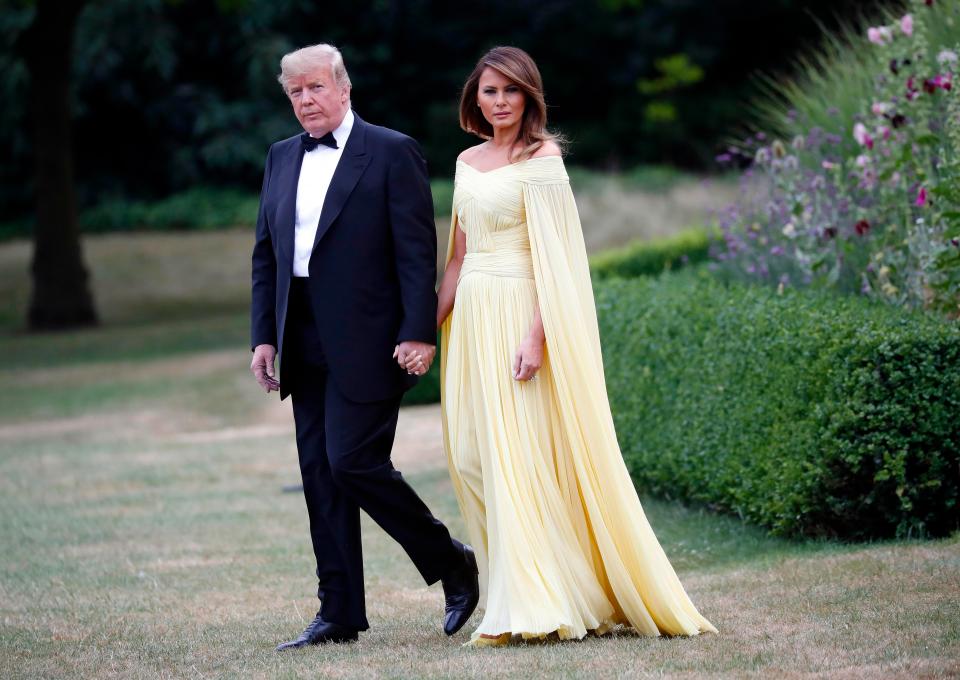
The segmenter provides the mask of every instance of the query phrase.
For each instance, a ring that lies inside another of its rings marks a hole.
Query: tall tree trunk
[[[85,0],[38,0],[35,19],[25,38],[26,61],[30,77],[30,107],[33,124],[36,165],[36,218],[32,269],[33,287],[28,316],[29,328],[36,330],[55,330],[97,324],[97,318],[81,247],[73,166],[70,94],[72,53],[76,21]]]

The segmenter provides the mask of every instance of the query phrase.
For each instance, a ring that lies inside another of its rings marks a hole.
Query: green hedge
[[[723,285],[701,270],[628,281],[610,281],[597,286],[608,390],[625,458],[638,486],[663,496],[701,503],[766,526],[776,534],[830,536],[858,539],[893,536],[944,535],[958,528],[958,488],[960,484],[960,329],[931,317],[866,302],[807,291],[778,294],[766,288]]]
[[[630,278],[641,276],[657,275],[665,271],[703,262],[709,258],[709,249],[713,241],[710,232],[703,229],[690,229],[669,237],[647,241],[639,241],[621,248],[609,250],[593,255],[590,259],[591,270],[596,281],[615,277]]]
[[[257,218],[259,199],[257,193],[227,188],[201,186],[155,201],[140,201],[123,198],[106,199],[80,212],[79,219],[81,231],[85,233],[140,231],[201,231],[237,227],[253,227]],[[452,200],[453,180],[437,179],[431,182],[436,215],[449,215]],[[33,218],[23,218],[0,223],[0,241],[32,236]]]

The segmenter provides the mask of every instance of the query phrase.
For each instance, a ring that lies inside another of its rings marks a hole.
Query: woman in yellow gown
[[[518,48],[498,47],[483,57],[464,87],[460,111],[461,127],[487,141],[462,153],[457,163],[448,263],[440,289],[442,408],[445,443],[453,486],[478,558],[485,614],[470,641],[476,644],[504,644],[514,636],[579,638],[625,623],[644,635],[689,635],[716,630],[693,606],[648,523],[620,453],[606,393],[595,307],[578,213],[555,138],[545,130],[546,114],[540,75],[532,59]]]

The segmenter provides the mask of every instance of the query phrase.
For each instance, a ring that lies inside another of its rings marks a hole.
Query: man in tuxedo
[[[471,549],[452,538],[390,462],[401,395],[427,369],[436,352],[436,237],[426,164],[415,140],[394,131],[366,123],[350,109],[351,84],[338,49],[328,45],[312,45],[283,56],[279,80],[305,133],[273,144],[267,156],[252,261],[252,371],[262,389],[292,398],[299,458],[322,603],[316,618],[297,639],[281,644],[277,651],[314,644],[352,641],[368,626],[365,611],[359,511],[363,509],[405,549],[428,585],[442,580],[446,607],[443,630],[452,636],[472,614],[479,598],[476,560]],[[280,358],[279,381],[273,365]]]

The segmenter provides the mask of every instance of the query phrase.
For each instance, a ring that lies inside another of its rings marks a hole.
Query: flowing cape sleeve
[[[716,631],[691,602],[648,523],[619,448],[606,391],[594,297],[578,210],[561,160],[524,177],[523,192],[535,280],[564,446],[556,455],[570,456],[595,551],[600,553],[595,563],[604,573],[615,605],[638,632],[654,635],[658,633],[692,635],[702,631]]]

